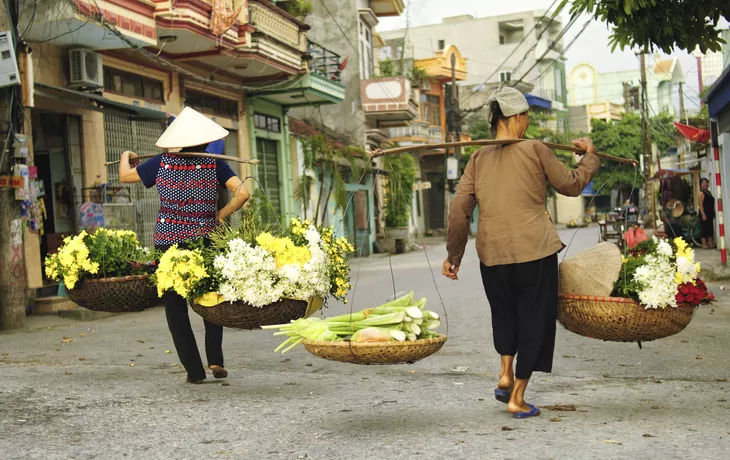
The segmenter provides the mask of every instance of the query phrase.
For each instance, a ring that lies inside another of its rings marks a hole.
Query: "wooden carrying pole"
[[[417,145],[381,150],[375,150],[370,153],[370,158],[375,158],[386,155],[421,150],[456,147],[486,145],[507,145],[525,141],[525,139],[499,139],[495,140],[478,140],[457,142]],[[542,143],[552,149],[570,151],[580,154],[585,154],[586,152],[578,147],[546,142]],[[601,153],[595,153],[600,158],[616,162],[626,164],[637,165],[636,161],[630,159],[618,157]]]
[[[170,154],[185,157],[194,157],[211,158],[242,163],[256,165],[260,163],[260,161],[255,159],[254,160],[242,159],[237,157],[208,153],[186,152],[178,152]],[[151,158],[158,155],[142,155],[129,160],[131,161]],[[105,163],[105,166],[119,164],[120,160]]]

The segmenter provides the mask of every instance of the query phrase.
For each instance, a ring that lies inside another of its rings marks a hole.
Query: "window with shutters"
[[[164,103],[163,81],[145,77],[132,73],[119,70],[115,68],[104,66],[104,90],[110,92],[133,98],[142,99],[159,103]]]
[[[223,98],[198,91],[187,89],[185,91],[185,104],[200,112],[232,119],[238,119],[238,102],[234,100]]]

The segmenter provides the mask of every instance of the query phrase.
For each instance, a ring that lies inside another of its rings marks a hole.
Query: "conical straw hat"
[[[187,147],[202,145],[225,138],[229,132],[204,115],[189,107],[185,107],[179,115],[170,125],[157,141],[156,146],[163,149],[178,149]]]
[[[604,242],[580,252],[574,257],[563,261],[559,267],[559,293],[598,296],[609,296],[613,290],[614,284],[619,279],[622,262],[621,252],[614,243]]]

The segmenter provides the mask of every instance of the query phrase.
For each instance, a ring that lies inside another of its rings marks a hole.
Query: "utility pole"
[[[458,93],[456,83],[456,57],[453,53],[451,56],[451,80],[450,109],[447,115],[447,130],[451,136],[451,140],[455,142],[459,141],[461,128],[461,115],[459,105]],[[449,168],[449,163],[459,159],[461,155],[461,148],[457,146],[451,155],[446,149],[445,156],[444,172],[445,176],[445,194],[444,225],[446,229],[448,226],[448,216],[450,205],[452,189],[455,179],[449,179],[448,174],[449,170],[454,168]],[[461,169],[457,166],[455,170],[458,178]]]
[[[684,120],[686,125],[688,122],[685,110],[684,101],[683,82],[680,81],[678,85],[679,89],[679,93],[680,115],[680,120]]]
[[[656,217],[654,213],[654,202],[653,185],[649,180],[651,173],[651,167],[652,163],[651,156],[651,145],[648,116],[648,105],[647,84],[645,58],[645,49],[640,53],[641,77],[641,100],[642,134],[642,142],[643,174],[645,182],[644,199],[645,201],[644,206],[647,212],[651,212],[651,226],[648,228],[654,228]]]
[[[15,190],[11,188],[0,188],[0,274],[0,330],[20,327],[24,324],[28,297],[22,228],[18,203],[15,199]],[[17,107],[21,105],[18,86],[0,87],[0,175],[11,176],[15,157],[14,152],[15,134],[21,131],[24,117]],[[9,31],[10,41],[17,51],[18,45],[13,38],[18,33],[15,26],[18,22],[18,0],[10,0],[7,11],[0,15],[0,30]]]
[[[625,113],[629,113],[630,111],[630,83],[628,82],[622,82],[623,88],[624,109]]]
[[[703,89],[703,85],[702,64],[702,56],[697,54],[696,59],[697,63],[698,83],[698,89],[700,94],[702,93]],[[701,97],[700,100],[700,104],[702,107],[703,102]]]
[[[451,83],[452,87],[451,96],[452,121],[454,128],[454,136],[453,141],[457,143],[460,139],[461,121],[458,92],[456,84],[456,58],[455,54],[451,54]],[[461,147],[457,146],[454,149],[454,154],[457,159],[460,159]]]

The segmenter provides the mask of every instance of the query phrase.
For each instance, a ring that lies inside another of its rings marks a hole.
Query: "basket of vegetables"
[[[619,273],[610,295],[588,295],[578,291],[579,282],[572,283],[572,292],[559,294],[557,320],[567,329],[579,335],[608,341],[627,342],[639,342],[656,340],[680,333],[690,322],[699,305],[713,303],[714,297],[699,276],[700,266],[694,259],[694,252],[681,237],[672,241],[654,238],[634,247],[622,260]],[[565,280],[561,274],[561,284]]]
[[[316,227],[310,222],[292,218],[287,227],[279,231],[271,228],[258,229],[251,217],[246,217],[238,228],[224,227],[210,234],[210,245],[198,244],[184,248],[173,246],[162,255],[155,277],[159,297],[171,290],[188,299],[193,310],[209,322],[226,327],[245,329],[257,329],[262,326],[277,324],[308,317],[321,308],[327,296],[343,300],[350,288],[347,255],[355,250],[346,239],[335,237],[333,227]]]
[[[100,228],[90,234],[84,231],[75,236],[66,238],[63,244],[56,253],[48,256],[45,261],[45,269],[47,277],[64,283],[68,298],[78,305],[89,310],[108,312],[132,312],[141,311],[158,305],[159,301],[155,287],[150,278],[155,265],[155,252],[138,244],[135,232]]]
[[[329,360],[348,363],[369,365],[408,364],[416,362],[438,352],[447,340],[445,335],[437,333],[436,329],[441,325],[438,314],[425,309],[426,298],[414,302],[413,292],[381,306],[322,320],[318,319],[300,319],[287,324],[267,326],[262,329],[279,329],[275,334],[289,337],[275,350],[284,353],[301,344],[313,355]]]

